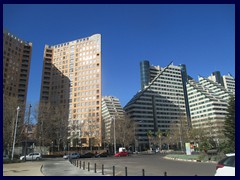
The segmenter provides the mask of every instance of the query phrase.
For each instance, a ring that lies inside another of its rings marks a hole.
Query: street
[[[109,176],[113,176],[113,166],[115,166],[115,176],[125,176],[125,167],[127,167],[127,176],[142,176],[142,171],[144,168],[145,176],[164,176],[164,172],[167,172],[167,176],[213,176],[215,172],[216,166],[214,163],[193,162],[170,160],[164,159],[163,155],[157,154],[152,155],[133,155],[125,157],[118,157],[96,158],[83,158],[78,159],[80,165],[80,160],[82,165],[81,169],[83,169],[83,163],[85,163],[85,167],[84,174],[88,175],[88,173],[93,174],[94,170],[94,165],[96,162],[97,169],[97,173],[101,176],[102,169],[102,165],[104,165],[104,174]],[[63,176],[74,175],[78,175],[79,171],[79,167],[75,167],[74,165],[70,166],[70,169],[66,159],[57,158],[55,159],[51,159],[44,161],[42,171],[45,176],[58,176],[65,175]],[[88,172],[88,163],[90,163],[90,172]]]

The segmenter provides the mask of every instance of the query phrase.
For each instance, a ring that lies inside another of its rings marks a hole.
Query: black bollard
[[[145,171],[146,170],[142,169],[142,175],[145,176]]]
[[[88,171],[90,171],[90,163],[88,161]]]
[[[83,163],[83,170],[85,170],[85,160]]]
[[[96,172],[96,164],[95,162],[94,169],[95,174]]]
[[[82,164],[80,160],[80,170],[81,168],[81,164]]]
[[[125,176],[127,176],[127,167],[125,167]]]
[[[167,172],[165,170],[164,175],[165,176],[167,176]]]
[[[102,164],[102,175],[104,175],[104,164]]]
[[[113,176],[115,176],[115,166],[113,166]]]

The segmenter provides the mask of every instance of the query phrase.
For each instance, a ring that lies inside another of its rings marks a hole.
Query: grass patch
[[[196,155],[192,155],[178,154],[168,154],[170,155],[166,155],[165,157],[174,158],[175,159],[190,160],[199,160],[199,155],[195,154]]]

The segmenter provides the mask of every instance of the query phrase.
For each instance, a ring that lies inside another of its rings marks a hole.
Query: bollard
[[[165,170],[164,175],[165,176],[167,176],[167,172]]]
[[[88,171],[90,171],[90,163],[88,161]]]
[[[127,176],[127,167],[125,167],[125,176]]]
[[[96,172],[96,164],[95,162],[94,169],[95,174]]]
[[[145,176],[145,171],[146,170],[142,169],[142,175]]]
[[[102,164],[102,175],[104,175],[104,164]]]
[[[80,161],[76,160],[77,164],[77,168],[79,163],[79,162]]]
[[[85,170],[85,160],[83,163],[83,170]]]
[[[115,166],[113,166],[113,176],[115,176]]]
[[[80,162],[80,170],[81,168],[81,160]]]

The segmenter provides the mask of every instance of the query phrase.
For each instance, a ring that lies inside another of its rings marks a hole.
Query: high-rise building
[[[41,102],[55,104],[62,107],[67,110],[67,115],[66,120],[68,123],[68,138],[71,142],[71,146],[79,146],[79,144],[74,144],[73,139],[79,138],[82,146],[96,145],[101,145],[101,136],[102,138],[101,125],[102,121],[101,114],[101,40],[101,34],[96,34],[91,36],[55,45],[46,45],[45,44],[41,91],[40,100]]]
[[[112,121],[116,121],[124,117],[124,113],[118,98],[111,96],[105,96],[103,97],[102,98],[102,113],[103,129],[103,137],[106,143],[113,143],[113,130],[114,122]]]
[[[191,116],[192,128],[200,128],[204,130],[209,137],[213,138],[214,141],[216,141],[216,145],[223,137],[223,128],[225,119],[227,112],[227,107],[228,101],[230,94],[222,85],[218,83],[203,77],[199,77],[199,83],[193,80],[189,80],[187,86],[187,90],[188,94],[190,111]]]
[[[223,84],[226,90],[228,90],[228,91],[233,93],[235,96],[235,80],[229,73],[228,75],[224,75],[222,76],[223,80]]]
[[[216,82],[222,85],[223,87],[223,82],[220,71],[216,71],[212,73],[211,76],[208,77],[208,79],[213,80],[211,81]]]
[[[230,74],[221,76],[221,73],[218,71],[216,71],[212,73],[211,76],[208,77],[208,79],[212,81],[222,85],[226,90],[234,94],[235,94],[235,80],[233,76],[229,73]]]
[[[16,36],[5,30],[4,29],[3,36],[3,95],[6,97],[12,97],[17,99],[17,103],[15,108],[20,107],[19,120],[19,121],[23,123],[24,119],[23,119],[25,111],[26,102],[28,86],[30,67],[32,51],[32,43],[21,39]],[[3,107],[6,108],[8,107]]]
[[[147,131],[151,130],[155,136],[157,131],[160,130],[163,132],[169,130],[172,124],[178,124],[179,130],[180,132],[183,124],[182,120],[186,118],[186,112],[184,94],[183,84],[181,72],[181,67],[171,64],[164,68],[157,66],[149,66],[149,62],[145,61],[140,64],[141,68],[141,89],[127,104],[124,108],[126,112],[130,117],[136,123],[135,134],[139,147],[144,147],[148,146],[148,142]]]

